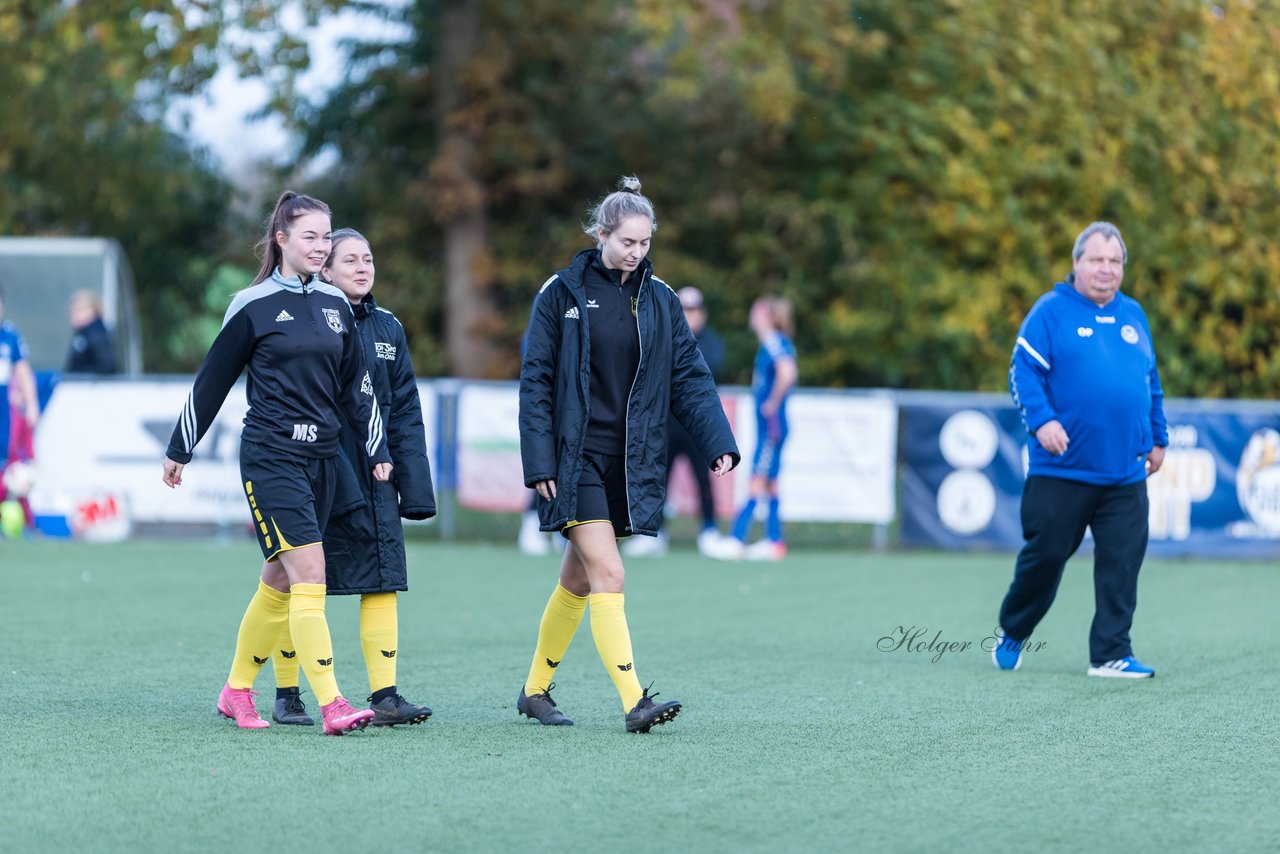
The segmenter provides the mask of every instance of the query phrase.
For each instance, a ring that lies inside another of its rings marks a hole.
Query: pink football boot
[[[270,727],[269,723],[261,718],[256,710],[253,698],[257,692],[247,689],[233,689],[227,683],[222,690],[217,703],[217,711],[222,716],[234,720],[239,728],[248,729],[258,729]]]
[[[375,712],[370,709],[354,709],[342,696],[338,696],[329,704],[321,707],[323,723],[323,734],[339,736],[352,731],[363,729],[368,726],[375,716]]]

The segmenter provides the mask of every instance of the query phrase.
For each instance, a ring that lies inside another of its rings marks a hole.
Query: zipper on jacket
[[[644,354],[643,339],[640,328],[639,313],[640,298],[648,276],[646,271],[637,290],[635,318],[638,338],[639,355],[636,372],[628,396],[624,435],[624,485],[627,496],[628,528],[634,533],[634,522],[632,516],[629,486],[629,468],[628,463],[629,447],[630,407],[638,377],[643,365]]]
[[[317,329],[318,325],[314,317],[314,313],[310,308],[308,296],[308,281],[301,281],[301,291],[304,298],[304,305],[310,322],[313,329]]]

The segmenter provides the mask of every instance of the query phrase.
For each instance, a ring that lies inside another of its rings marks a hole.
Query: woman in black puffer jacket
[[[341,435],[341,453],[351,464],[326,529],[324,543],[328,594],[361,594],[360,636],[370,682],[370,707],[375,713],[374,726],[422,723],[433,710],[407,702],[397,691],[396,672],[398,637],[397,592],[407,590],[407,563],[401,518],[419,520],[433,517],[436,512],[420,399],[404,329],[393,313],[377,305],[371,293],[375,275],[372,252],[366,239],[353,229],[339,229],[332,233],[332,251],[320,275],[346,294],[355,317],[355,327],[381,414],[394,467],[390,481],[376,481],[365,472],[367,453],[355,425],[345,425]],[[297,666],[287,633],[273,656],[277,682],[277,696],[273,717],[278,723],[311,723],[298,694]]]
[[[668,418],[674,416],[695,437],[707,466],[722,477],[741,459],[714,383],[673,289],[653,275],[647,255],[657,219],[636,178],[624,178],[618,191],[610,194],[594,209],[586,233],[596,239],[597,247],[577,254],[570,266],[548,279],[534,302],[520,382],[520,432],[525,484],[537,490],[542,530],[559,531],[568,540],[557,586],[544,612],[530,674],[517,699],[518,712],[550,725],[572,724],[550,698],[551,679],[589,602],[595,645],[621,697],[627,732],[644,732],[675,717],[682,705],[676,701],[657,702],[638,682],[623,605],[624,570],[617,541],[634,534],[656,535],[665,501]]]

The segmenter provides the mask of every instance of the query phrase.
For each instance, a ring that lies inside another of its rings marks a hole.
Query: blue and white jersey
[[[772,393],[776,379],[777,363],[784,358],[795,359],[796,353],[793,343],[779,331],[775,331],[764,340],[757,352],[754,364],[752,385],[756,408],[758,414],[761,405]],[[779,411],[780,417],[785,415],[786,398],[791,394],[789,390],[781,404]]]
[[[1146,315],[1137,301],[1121,293],[1102,308],[1076,291],[1072,275],[1038,300],[1022,323],[1012,357],[1009,375],[1010,390],[1030,434],[1054,419],[1061,423],[1069,439],[1068,451],[1056,457],[1034,440],[1029,442],[1029,473],[1100,485],[1124,485],[1145,480],[1145,456],[1155,446],[1167,446],[1168,438],[1154,348]]]
[[[7,388],[12,376],[14,365],[27,359],[27,349],[23,339],[15,326],[7,321],[0,321],[0,388]],[[7,406],[7,401],[0,401],[3,405]]]

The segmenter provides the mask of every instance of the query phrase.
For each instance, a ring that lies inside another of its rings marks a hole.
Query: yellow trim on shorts
[[[273,517],[270,517],[272,527],[275,531],[276,539],[280,542],[280,547],[275,550],[270,556],[265,559],[269,562],[274,561],[279,559],[279,555],[283,552],[323,544],[319,541],[300,545],[294,545],[287,542],[283,537]],[[271,539],[268,534],[265,539],[267,547],[271,549]],[[264,524],[264,534],[266,533]]]
[[[282,535],[273,517],[271,517],[271,524],[276,534],[276,538],[279,542],[281,546],[277,551],[283,551],[291,549],[295,547],[288,543]]]
[[[267,563],[279,560],[280,555],[284,552],[304,548],[309,546],[322,545],[322,541],[319,541],[298,546],[290,545],[275,550],[270,556],[266,558]]]
[[[588,519],[590,520],[572,521],[568,521],[563,525],[563,529],[567,529],[587,524],[600,523],[608,523],[612,525],[612,521],[608,519]]]
[[[566,522],[560,530],[561,536],[568,540],[568,531],[572,528],[587,524],[602,523],[607,523],[613,525],[612,520],[606,519],[590,519],[592,520],[570,521]],[[619,542],[630,537],[630,534],[617,535],[615,530],[615,539]]]

